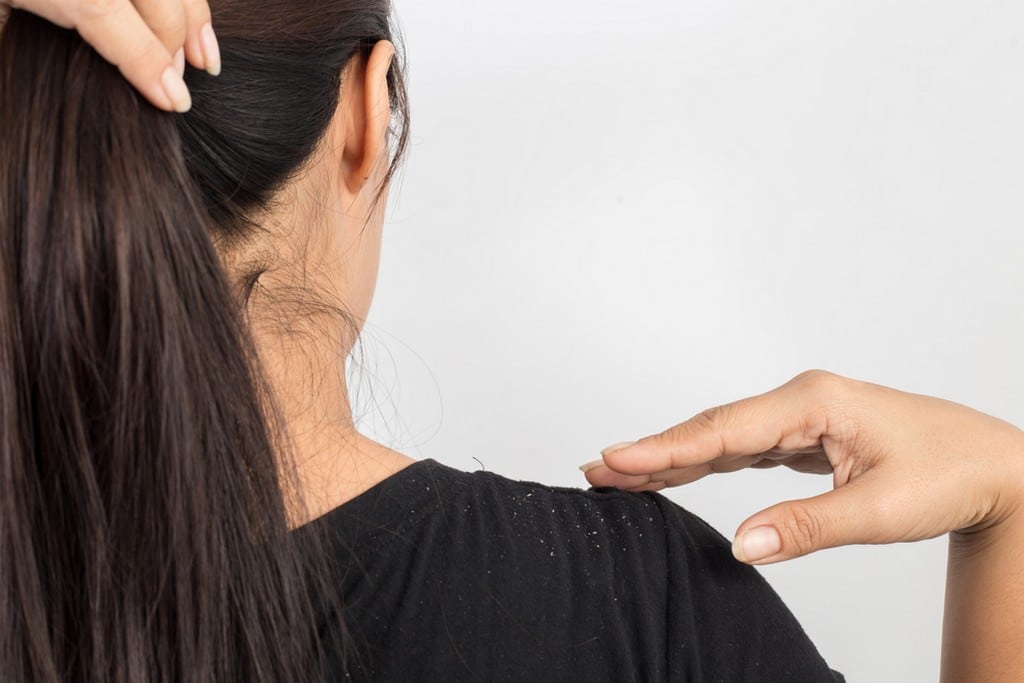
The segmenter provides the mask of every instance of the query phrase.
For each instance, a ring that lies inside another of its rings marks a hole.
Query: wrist
[[[1003,528],[1024,527],[1024,431],[1008,423],[1000,421],[1002,429],[989,431],[995,437],[978,452],[985,454],[978,466],[985,468],[985,475],[979,479],[978,485],[983,494],[985,502],[970,525],[950,533],[951,542],[987,543],[1004,534]]]
[[[1024,573],[1024,518],[1018,505],[1015,512],[1011,512],[998,521],[975,533],[953,532],[949,536],[943,629],[942,664],[941,680],[945,683],[986,683],[990,681],[1024,681],[1024,652],[1019,643],[1020,624],[1024,622],[1024,584],[1020,580]]]

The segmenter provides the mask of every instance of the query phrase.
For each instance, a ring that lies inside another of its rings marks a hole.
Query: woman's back
[[[429,459],[416,463],[294,533],[307,533],[313,525],[328,526],[336,544],[345,621],[354,643],[348,674],[365,680],[696,681],[843,681],[843,676],[830,670],[789,610],[755,568],[736,561],[725,538],[705,522],[658,494],[631,494],[609,488],[585,491],[510,480],[487,472],[464,473]],[[339,680],[343,676],[339,657],[333,664]]]
[[[334,658],[332,676],[393,680],[836,680],[799,626],[755,570],[735,562],[722,536],[659,496],[557,489],[453,470],[429,461],[412,465],[292,533],[293,514],[308,511],[331,471],[340,482],[357,479],[370,469],[357,441],[345,384],[345,363],[368,313],[379,260],[383,194],[396,164],[387,144],[391,113],[405,111],[400,69],[393,60],[388,0],[339,0],[329,3],[219,1],[215,8],[225,68],[219,79],[190,70],[194,108],[181,119],[143,107],[115,70],[75,36],[20,12],[11,13],[0,41],[0,247],[6,267],[0,275],[0,471],[4,481],[0,563],[0,679],[16,681],[302,681],[323,650]],[[335,636],[343,624],[356,646],[346,657]],[[322,605],[319,636],[308,586]]]

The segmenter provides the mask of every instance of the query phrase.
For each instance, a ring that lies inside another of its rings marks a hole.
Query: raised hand
[[[185,61],[214,75],[219,73],[221,66],[219,47],[211,23],[211,13],[207,0],[0,0],[0,25],[13,8],[29,11],[65,28],[74,29],[106,59],[117,67],[130,83],[135,87],[156,107],[170,111],[185,112],[191,107],[191,98],[182,77]]]
[[[613,486],[636,491],[653,490],[690,483],[712,473],[785,465],[800,472],[833,473],[833,491],[807,499],[783,502],[755,514],[740,525],[732,548],[737,559],[761,565],[794,558],[821,549],[850,544],[879,544],[921,540],[956,531],[967,535],[999,523],[1014,513],[1024,500],[1024,432],[1005,422],[952,402],[902,392],[813,370],[768,393],[708,410],[681,424],[632,444],[605,449],[602,460],[583,466],[587,480],[594,486]]]

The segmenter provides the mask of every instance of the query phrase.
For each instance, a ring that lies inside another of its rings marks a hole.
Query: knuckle
[[[785,534],[784,545],[790,546],[786,549],[796,555],[806,555],[817,548],[822,539],[822,526],[818,517],[805,504],[797,502],[791,505],[787,512],[787,517],[783,525]]]
[[[689,429],[699,432],[705,432],[713,439],[719,454],[726,452],[726,445],[723,433],[729,423],[734,411],[731,405],[720,405],[705,410],[699,413],[686,423]]]
[[[805,390],[816,396],[823,402],[844,392],[847,388],[847,380],[839,375],[820,369],[812,369],[804,372],[794,378],[793,383],[799,385]]]
[[[829,381],[837,376],[828,371],[820,369],[811,369],[803,372],[796,376],[793,381],[797,383],[812,384],[817,384]]]
[[[824,433],[851,446],[861,437],[866,426],[867,416],[864,389],[864,383],[822,370],[810,370],[799,375],[792,381],[794,386],[805,398],[809,406],[806,421],[822,428]],[[805,428],[809,428],[809,424],[805,424]]]
[[[687,433],[687,429],[684,422],[683,424],[673,426],[668,429],[641,439],[641,441],[648,441],[659,450],[664,450],[670,452],[675,448],[676,444],[686,439]]]
[[[713,431],[717,431],[727,424],[733,412],[731,405],[726,404],[713,407],[703,411],[694,417],[694,422],[699,426]]]
[[[714,431],[718,423],[719,419],[720,407],[714,407],[702,411],[691,418],[689,422],[694,429],[701,430]]]

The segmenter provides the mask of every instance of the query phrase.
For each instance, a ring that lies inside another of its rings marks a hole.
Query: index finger
[[[603,452],[604,463],[612,470],[627,475],[640,475],[692,467],[726,456],[753,456],[773,450],[789,451],[821,446],[823,437],[837,435],[835,421],[830,421],[836,400],[845,391],[850,380],[822,371],[810,371],[767,393],[713,408],[663,432],[645,437],[631,445]]]
[[[171,54],[146,23],[130,0],[106,0],[90,4],[92,8],[82,12],[75,18],[75,28],[105,59],[115,65],[130,83],[154,105],[161,109],[185,112],[191,107],[191,99],[187,88],[175,65]]]

